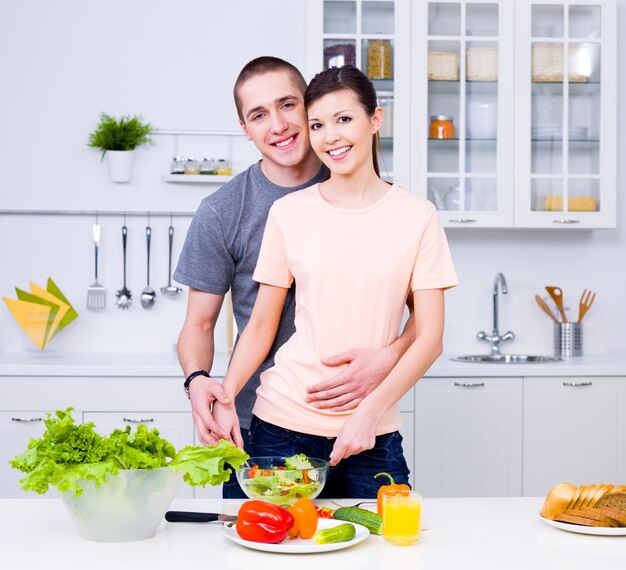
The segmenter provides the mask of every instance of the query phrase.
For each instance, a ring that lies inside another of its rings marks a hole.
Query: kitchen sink
[[[515,354],[487,354],[485,355],[467,355],[452,357],[451,360],[460,362],[483,363],[514,364],[543,363],[555,362],[563,360],[559,357],[531,355]]]

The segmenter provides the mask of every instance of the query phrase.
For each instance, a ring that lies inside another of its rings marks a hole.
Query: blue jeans
[[[236,474],[234,470],[230,468],[231,475],[229,480],[223,484],[222,491],[222,495],[224,499],[246,499],[247,497],[241,488],[237,480]],[[241,428],[241,433],[244,443],[244,450],[249,454],[249,430]]]
[[[376,498],[379,487],[389,483],[387,477],[374,478],[375,473],[388,472],[398,484],[408,484],[409,470],[403,454],[402,445],[402,436],[396,431],[377,436],[374,448],[342,460],[337,466],[330,468],[328,478],[320,498]],[[253,416],[250,429],[248,453],[252,456],[280,456],[287,457],[301,453],[313,458],[328,460],[336,439],[297,432],[274,425]]]

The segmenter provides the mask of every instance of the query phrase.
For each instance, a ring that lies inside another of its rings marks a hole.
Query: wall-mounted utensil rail
[[[0,209],[0,215],[25,215],[62,216],[111,216],[122,217],[126,216],[131,217],[193,217],[195,212],[152,211],[123,211],[79,210],[44,210]]]

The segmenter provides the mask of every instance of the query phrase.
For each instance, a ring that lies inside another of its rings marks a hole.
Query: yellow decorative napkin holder
[[[2,297],[5,303],[26,335],[40,351],[44,351],[51,340],[79,315],[51,278],[48,278],[46,290],[30,282],[30,293],[16,287],[17,300],[6,297]]]

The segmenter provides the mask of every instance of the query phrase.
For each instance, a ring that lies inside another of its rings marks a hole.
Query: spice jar
[[[184,157],[174,156],[171,162],[170,169],[170,174],[183,174],[185,169],[185,164],[186,160]]]
[[[212,175],[216,174],[215,160],[212,158],[210,159],[205,157],[200,165],[200,175]]]
[[[200,174],[200,168],[199,163],[196,159],[189,157],[185,163],[184,170],[184,174],[189,175],[195,175]]]
[[[367,53],[368,61],[368,70],[367,74],[370,79],[392,79],[391,62],[391,53],[392,55],[391,42],[388,40],[370,40],[368,43]]]
[[[230,161],[225,159],[219,159],[217,163],[217,175],[228,176],[232,175],[232,169],[230,165]]]
[[[451,139],[455,138],[455,128],[453,122],[453,117],[449,115],[433,115],[431,118],[429,133],[429,137],[432,139]]]

